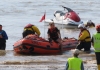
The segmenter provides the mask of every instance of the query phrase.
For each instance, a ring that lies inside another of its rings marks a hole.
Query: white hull
[[[50,22],[54,22],[56,27],[65,28],[77,28],[79,24],[84,23],[82,21],[78,22],[72,21],[74,20],[67,19],[62,21],[58,21],[55,19],[53,19],[53,21],[49,19],[45,20],[45,25],[49,25]]]

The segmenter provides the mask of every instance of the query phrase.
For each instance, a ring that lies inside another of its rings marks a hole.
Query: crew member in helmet
[[[23,38],[28,35],[31,34],[38,34],[36,35],[40,36],[40,31],[36,26],[31,24],[27,24],[24,28],[24,30],[22,34],[23,36]]]
[[[97,62],[98,70],[100,70],[100,25],[97,25],[96,28],[97,33],[93,34],[92,39],[92,44],[95,50],[96,58]]]
[[[89,20],[85,23],[85,27],[89,28],[94,27],[95,27],[95,23],[90,20]]]
[[[73,52],[73,57],[69,58],[68,59],[66,65],[66,69],[64,70],[84,70],[84,67],[82,59],[78,58],[79,54],[79,50],[76,49],[74,53]]]
[[[84,48],[84,52],[89,53],[90,53],[91,43],[91,37],[90,33],[84,25],[85,24],[79,24],[78,27],[80,29],[80,33],[78,39],[79,43],[76,48],[76,49],[80,50]]]

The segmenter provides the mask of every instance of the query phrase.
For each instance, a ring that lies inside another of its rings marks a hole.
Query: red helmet
[[[96,28],[97,31],[100,31],[100,25],[97,25]]]

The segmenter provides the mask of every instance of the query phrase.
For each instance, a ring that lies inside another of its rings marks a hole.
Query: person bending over
[[[41,33],[40,32],[40,31],[35,25],[31,24],[27,24],[24,28],[24,30],[22,34],[23,38],[30,34],[37,34],[39,37]]]

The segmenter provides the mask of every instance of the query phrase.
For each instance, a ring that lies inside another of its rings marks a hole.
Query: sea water
[[[7,43],[6,50],[8,50],[5,55],[0,56],[0,60],[2,61],[0,67],[1,68],[0,70],[34,70],[39,70],[38,67],[44,70],[63,70],[65,66],[68,57],[66,55],[70,55],[71,52],[67,53],[67,51],[65,54],[61,55],[56,55],[56,59],[55,56],[48,56],[50,55],[44,56],[21,56],[23,55],[17,56],[19,55],[15,56],[13,53],[15,52],[9,50],[13,50],[13,45],[14,43],[22,38],[22,34],[24,26],[28,24],[29,23],[31,23],[35,25],[40,29],[41,33],[41,37],[46,38],[47,38],[47,32],[48,26],[44,26],[44,22],[39,22],[41,18],[44,14],[45,11],[46,13],[46,19],[50,19],[54,18],[54,15],[53,15],[56,10],[59,10],[64,11],[64,9],[60,6],[62,5],[68,7],[72,9],[77,12],[83,22],[86,23],[87,20],[92,20],[96,25],[99,24],[100,17],[100,1],[98,0],[35,0],[37,1],[33,0],[1,0],[0,3],[0,24],[4,25],[3,26],[3,30],[5,30],[7,34],[9,39],[8,38]],[[62,38],[65,37],[73,37],[78,38],[79,30],[77,29],[69,29],[61,28],[57,27],[60,29]],[[96,32],[95,28],[88,29],[90,30],[91,35]],[[30,63],[31,61],[28,61],[32,58],[32,64]],[[97,69],[93,69],[93,66],[92,69],[87,69],[90,70],[95,70]],[[38,60],[34,61],[33,60],[37,59]],[[25,66],[25,62],[26,60],[26,64]],[[93,59],[94,61],[95,62],[95,59]],[[5,54],[3,53],[2,53],[0,54]],[[82,57],[83,59],[85,58],[83,57]],[[22,59],[24,61],[21,61]],[[58,62],[55,61],[59,60],[58,61]],[[61,64],[59,63],[60,61],[61,63]],[[38,61],[40,62],[35,62]],[[8,64],[5,63],[7,62]],[[95,64],[93,65],[96,66]],[[20,58],[21,60],[19,60]],[[28,63],[29,62],[29,66]],[[9,51],[11,52],[8,52]],[[5,58],[7,59],[4,59]],[[53,62],[54,61],[56,62]]]

